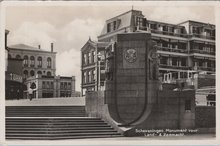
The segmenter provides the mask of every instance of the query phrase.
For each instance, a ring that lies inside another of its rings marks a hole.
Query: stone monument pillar
[[[106,95],[106,102],[108,105],[109,111],[114,120],[124,125],[129,125],[138,124],[145,113],[146,114],[150,109],[150,104],[156,101],[156,94],[158,86],[158,82],[157,59],[156,49],[153,45],[150,38],[150,34],[144,33],[135,33],[131,34],[127,33],[128,34],[117,34],[117,41],[114,46],[114,49],[106,49],[107,58],[106,63],[107,67],[107,75],[105,97]]]

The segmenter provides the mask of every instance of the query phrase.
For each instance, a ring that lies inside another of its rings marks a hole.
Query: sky
[[[175,24],[188,20],[191,20],[215,24],[215,10],[213,6],[205,5],[195,6],[169,5],[157,6],[157,4],[152,6],[147,3],[142,3],[137,5],[133,2],[125,5],[115,3],[114,5],[106,5],[103,1],[103,5],[66,5],[36,6],[6,6],[6,27],[10,32],[8,38],[8,46],[21,43],[36,47],[40,44],[42,49],[46,50],[50,50],[50,43],[54,42],[54,49],[57,53],[56,60],[56,75],[69,76],[76,76],[76,90],[80,92],[81,80],[80,50],[90,37],[93,40],[97,40],[97,36],[99,36],[104,26],[105,20],[111,18],[132,9],[132,5],[134,10],[141,10],[147,19]]]

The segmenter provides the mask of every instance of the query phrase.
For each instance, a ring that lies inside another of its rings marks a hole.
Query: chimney
[[[41,45],[38,45],[38,49],[41,49]]]
[[[51,52],[53,52],[53,43],[51,43]]]

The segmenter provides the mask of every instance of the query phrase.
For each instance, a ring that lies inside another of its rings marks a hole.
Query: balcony
[[[193,68],[194,70],[198,70],[202,71],[200,70],[205,71],[210,71],[215,72],[215,68],[211,67],[198,66],[194,66]]]
[[[187,53],[187,50],[186,49],[172,48],[167,47],[157,46],[158,48],[158,50],[172,52],[183,53]]]
[[[171,36],[175,36],[179,37],[188,38],[188,35],[187,34],[173,33],[175,32],[162,31],[154,29],[150,29],[151,33],[161,34]]]
[[[213,40],[215,40],[215,36],[209,36],[200,34],[192,33],[194,34],[190,34],[189,36],[199,38]]]
[[[215,55],[215,52],[211,52],[203,50],[195,49],[191,50],[190,49],[190,53],[197,53],[204,54]]]
[[[189,70],[190,68],[191,67],[185,66],[177,66],[164,64],[160,64],[159,67],[162,68],[176,69]]]

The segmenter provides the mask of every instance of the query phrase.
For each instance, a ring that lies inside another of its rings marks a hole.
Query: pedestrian
[[[28,93],[29,93],[29,97],[30,101],[32,100],[33,96],[33,89],[31,88],[29,88]]]
[[[19,100],[20,92],[19,94],[19,89],[17,89],[17,100]]]

